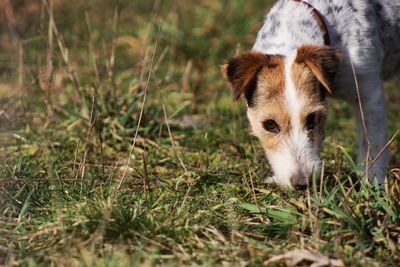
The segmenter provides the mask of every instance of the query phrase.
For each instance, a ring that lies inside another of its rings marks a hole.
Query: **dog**
[[[384,183],[389,159],[389,154],[385,147],[388,137],[384,100],[383,81],[391,78],[400,72],[400,2],[389,0],[278,0],[268,12],[251,51],[227,60],[221,67],[226,80],[233,90],[236,101],[243,95],[247,106],[247,115],[253,133],[260,141],[273,170],[273,181],[283,188],[292,189],[303,189],[308,186],[313,172],[318,178],[321,170],[320,150],[324,135],[324,125],[327,114],[327,95],[348,101],[354,108],[358,137],[358,163],[367,170],[368,179],[372,182]]]

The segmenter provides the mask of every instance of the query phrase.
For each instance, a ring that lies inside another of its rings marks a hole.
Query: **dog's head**
[[[250,52],[228,60],[222,67],[226,79],[234,91],[235,99],[239,99],[243,94],[247,104],[247,113],[251,126],[253,134],[259,138],[274,172],[274,180],[277,184],[287,188],[301,189],[306,187],[313,171],[319,174],[320,168],[320,160],[319,156],[324,135],[324,126],[327,110],[325,99],[326,90],[331,94],[331,85],[340,63],[340,55],[336,49],[325,46],[304,45],[298,48],[291,56],[269,55],[258,52]]]

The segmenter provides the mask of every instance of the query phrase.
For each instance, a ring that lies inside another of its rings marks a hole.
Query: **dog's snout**
[[[303,190],[307,188],[307,179],[304,175],[300,174],[295,174],[297,175],[293,175],[290,179],[291,184],[294,189],[299,190]]]

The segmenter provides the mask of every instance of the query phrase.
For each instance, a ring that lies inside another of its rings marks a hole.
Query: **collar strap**
[[[305,4],[310,10],[313,16],[316,20],[319,25],[324,32],[323,39],[324,37],[324,44],[329,46],[330,44],[330,39],[329,35],[328,28],[320,12],[311,4],[303,0],[293,0],[293,1]]]

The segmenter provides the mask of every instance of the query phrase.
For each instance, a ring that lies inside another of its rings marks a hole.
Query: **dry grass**
[[[109,266],[144,265],[206,265],[261,266],[266,263],[281,264],[294,261],[287,256],[297,252],[308,261],[326,261],[337,264],[368,266],[399,265],[400,233],[399,138],[394,135],[399,128],[399,111],[400,93],[394,84],[387,84],[388,113],[393,139],[388,146],[393,155],[387,193],[383,196],[377,187],[353,181],[360,171],[353,161],[355,133],[350,109],[345,103],[331,102],[324,151],[324,174],[321,184],[314,183],[305,193],[282,193],[261,181],[270,172],[259,145],[244,129],[248,128],[243,105],[234,103],[220,74],[219,65],[227,57],[250,48],[268,4],[264,1],[147,1],[38,1],[4,1],[0,3],[7,16],[0,16],[1,69],[0,98],[0,262],[7,265],[100,265]]]

